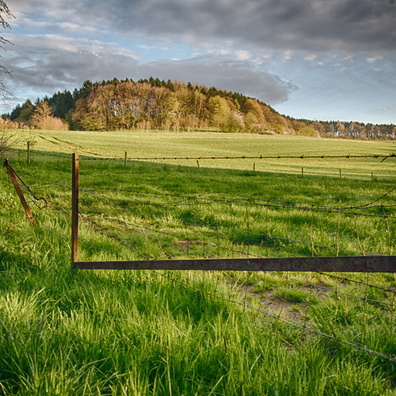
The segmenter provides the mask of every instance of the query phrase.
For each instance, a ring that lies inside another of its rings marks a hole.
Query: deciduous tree
[[[40,101],[36,106],[31,118],[32,118],[32,123],[35,128],[45,130],[45,129],[52,130],[64,130],[68,129],[66,125],[62,122],[60,118],[53,117],[51,113],[51,109],[47,101]]]
[[[168,129],[172,127],[176,129],[178,129],[178,124],[177,122],[180,105],[176,95],[174,92],[171,92],[165,97],[164,102],[163,108],[164,118],[164,125],[165,129]]]
[[[209,103],[209,110],[210,120],[211,126],[219,127],[222,129],[227,125],[231,112],[230,108],[226,99],[217,95],[210,98]]]

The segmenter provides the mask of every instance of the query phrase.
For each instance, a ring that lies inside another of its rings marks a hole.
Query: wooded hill
[[[189,130],[217,130],[225,132],[270,133],[315,136],[341,136],[359,138],[395,138],[395,125],[377,125],[352,122],[322,122],[306,120],[298,120],[281,115],[265,103],[238,93],[187,83],[152,78],[136,81],[128,79],[120,81],[116,79],[93,83],[87,80],[81,88],[72,93],[66,90],[40,100],[34,104],[29,100],[22,105],[18,105],[9,115],[3,115],[3,122],[14,123],[14,127],[31,127],[43,129],[105,130],[154,129]]]

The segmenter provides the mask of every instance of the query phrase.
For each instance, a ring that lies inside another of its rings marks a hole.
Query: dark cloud
[[[50,93],[57,90],[72,89],[77,88],[86,80],[97,81],[111,79],[115,77],[125,78],[129,75],[136,74],[137,63],[132,59],[111,54],[106,54],[96,55],[86,52],[71,53],[59,50],[45,56],[43,54],[40,59],[26,58],[17,58],[11,59],[7,62],[7,66],[12,70],[12,85],[34,88]]]
[[[15,8],[22,10],[35,10],[36,14],[46,14],[53,20],[67,19],[85,26],[91,24],[98,29],[110,29],[121,33],[157,37],[158,39],[187,40],[197,45],[217,40],[232,40],[236,45],[253,47],[259,49],[269,49],[323,51],[337,50],[354,51],[396,51],[396,30],[394,26],[396,19],[396,6],[392,0],[205,0],[55,0],[31,0],[27,6],[25,0],[15,0]]]
[[[282,80],[276,76],[261,70],[254,68],[247,62],[223,59],[214,55],[180,61],[166,62],[154,62],[148,65],[149,69],[153,75],[158,75],[160,78],[187,81],[207,86],[214,86],[218,88],[242,93],[259,99],[270,104],[276,104],[286,101],[290,92],[297,88],[292,84]]]
[[[25,92],[43,92],[50,95],[56,90],[73,89],[88,79],[94,81],[117,77],[138,79],[152,76],[167,79],[183,80],[234,91],[258,98],[272,105],[286,102],[306,108],[323,106],[323,98],[328,98],[339,107],[340,100],[332,101],[331,92],[351,99],[351,108],[362,102],[363,95],[348,93],[347,86],[361,87],[371,94],[377,92],[377,108],[394,108],[394,93],[383,95],[384,87],[391,87],[395,71],[396,45],[396,0],[106,0],[14,0],[9,4],[17,18],[13,21],[15,49],[3,54],[2,63],[14,72],[12,85]],[[160,59],[166,57],[177,57],[185,60],[139,61],[137,55],[145,59]],[[285,75],[297,82],[299,89],[294,85],[279,75]],[[379,80],[370,85],[366,82],[374,77]],[[335,90],[335,81],[339,81],[339,89]],[[154,50],[167,46],[168,50]],[[317,77],[313,80],[312,71]]]
[[[326,51],[333,50],[358,51],[395,51],[396,33],[394,26],[396,19],[396,6],[387,0],[229,0],[134,0],[116,0],[110,3],[103,1],[86,0],[79,3],[80,10],[96,10],[97,17],[107,26],[126,33],[131,32],[160,37],[164,36],[190,40],[196,44],[204,43],[213,40],[231,40],[240,45],[246,45],[261,49],[267,48]]]
[[[153,76],[164,80],[168,79],[196,83],[207,86],[214,86],[218,88],[238,92],[258,98],[270,104],[276,104],[287,100],[289,92],[296,87],[269,73],[253,68],[247,63],[242,61],[226,60],[220,57],[212,56],[196,58],[180,61],[159,61],[141,64],[130,56],[124,55],[118,55],[104,50],[95,54],[85,51],[72,52],[59,49],[53,49],[47,53],[43,52],[37,59],[34,51],[22,56],[18,55],[7,60],[5,66],[9,67],[13,75],[12,85],[43,91],[49,94],[59,90],[79,88],[85,80],[99,81],[116,78],[131,78],[136,80]]]

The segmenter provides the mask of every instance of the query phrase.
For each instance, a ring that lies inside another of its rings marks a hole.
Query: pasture
[[[129,158],[152,158],[158,163],[197,167],[196,158],[202,157],[283,156],[321,156],[378,155],[380,159],[357,161],[342,158],[302,160],[290,159],[258,159],[241,161],[240,159],[214,160],[200,160],[200,166],[205,167],[227,169],[252,170],[254,162],[256,171],[264,171],[300,174],[303,166],[306,173],[339,177],[339,170],[342,169],[342,175],[355,177],[370,178],[372,173],[376,176],[394,175],[393,162],[388,160],[381,164],[381,159],[391,154],[395,154],[396,143],[388,141],[361,141],[311,138],[298,136],[216,133],[212,132],[188,132],[174,133],[170,132],[122,131],[111,132],[63,131],[29,131],[18,130],[8,132],[15,136],[16,147],[26,150],[26,142],[31,141],[33,150],[57,153],[68,153],[77,152],[82,156],[105,158],[124,158],[126,151]],[[174,156],[180,159],[171,159]],[[167,157],[170,159],[160,160]]]
[[[269,272],[265,273],[170,271],[73,271],[70,266],[70,211],[71,153],[77,150],[82,157],[80,165],[80,256],[86,261],[213,257],[269,257],[395,254],[395,157],[386,158],[396,149],[392,142],[333,140],[295,137],[204,133],[70,132],[28,131],[17,137],[20,150],[8,151],[7,158],[36,197],[45,197],[50,204],[44,210],[33,205],[37,200],[26,191],[37,225],[30,228],[6,173],[1,171],[0,264],[0,394],[9,395],[242,395],[396,395],[395,274],[342,274]],[[256,159],[226,157],[274,156],[337,156],[346,158]],[[26,140],[34,142],[30,164],[26,163]],[[345,157],[355,155],[381,156],[361,159]]]

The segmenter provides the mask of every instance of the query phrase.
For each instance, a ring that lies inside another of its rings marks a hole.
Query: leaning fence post
[[[126,169],[127,165],[127,158],[128,160],[127,156],[127,152],[125,150],[124,155],[124,166]]]
[[[78,218],[79,184],[79,155],[74,152],[72,162],[72,221],[71,250],[72,248],[71,254],[72,266],[78,261]]]
[[[5,158],[4,163],[4,164],[13,183],[22,205],[25,211],[27,217],[31,225],[31,226],[35,226],[35,222],[32,214],[29,207],[28,203],[27,203],[21,188],[18,182],[18,178],[16,173],[9,163],[8,162]]]

